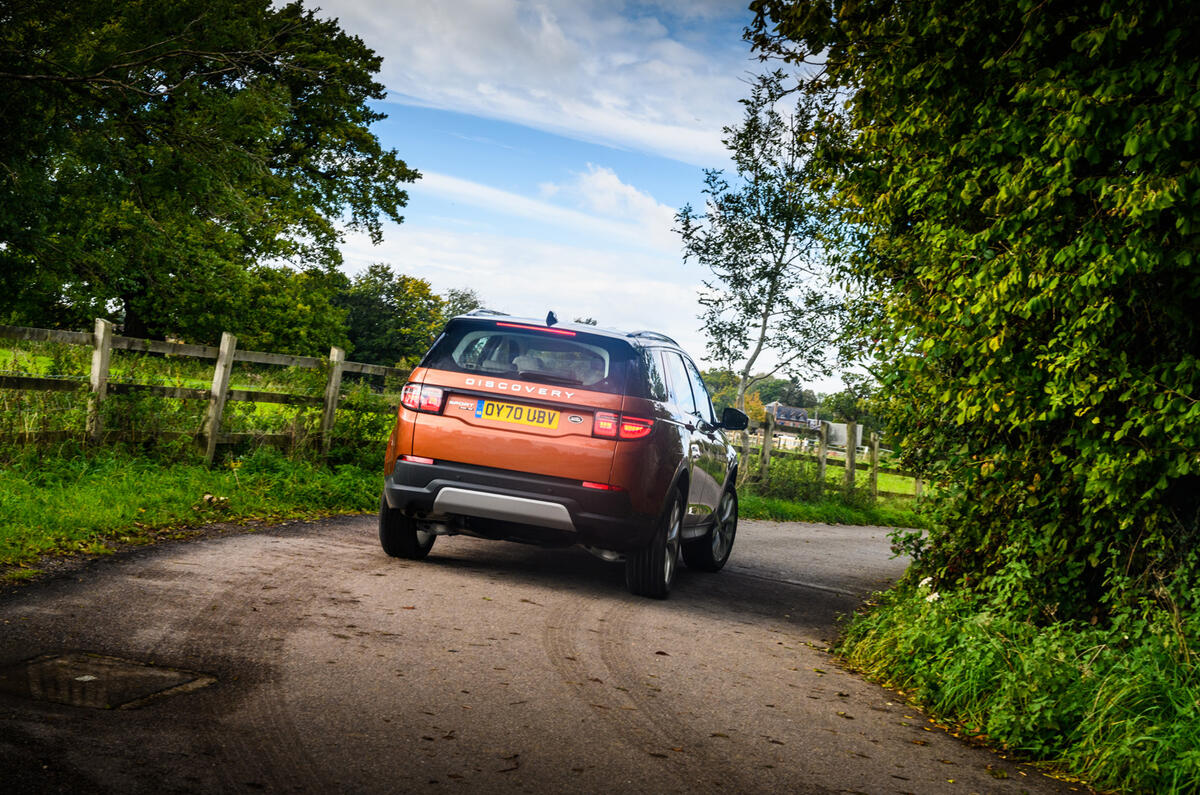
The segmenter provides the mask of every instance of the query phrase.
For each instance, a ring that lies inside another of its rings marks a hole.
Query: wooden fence
[[[763,482],[767,479],[772,458],[778,455],[788,455],[814,461],[817,465],[817,480],[823,489],[826,482],[826,470],[830,463],[843,468],[844,474],[842,488],[848,491],[856,488],[856,471],[865,470],[868,478],[867,490],[874,496],[923,497],[923,480],[914,474],[882,466],[880,460],[880,439],[878,433],[871,433],[867,448],[867,462],[858,462],[856,458],[857,448],[853,444],[842,448],[843,458],[837,458],[830,455],[836,449],[828,443],[830,422],[821,421],[818,429],[811,432],[816,436],[817,448],[815,453],[787,453],[773,449],[774,436],[778,429],[771,416],[767,414],[764,423],[753,423],[747,450],[757,449],[757,459],[756,477]],[[878,475],[882,472],[914,478],[914,493],[881,492],[878,487]],[[854,423],[848,423],[847,439],[857,439],[857,430]],[[761,439],[756,437],[761,431]]]
[[[199,436],[204,445],[206,461],[212,463],[218,443],[230,443],[255,434],[222,434],[220,429],[226,402],[243,401],[321,407],[320,435],[323,452],[328,452],[333,435],[343,374],[354,373],[382,376],[405,376],[407,371],[396,368],[346,361],[342,348],[332,347],[328,359],[239,350],[235,336],[225,331],[217,347],[133,338],[114,334],[112,322],[97,318],[94,332],[76,332],[0,325],[0,338],[91,346],[92,356],[88,382],[23,375],[0,375],[0,389],[59,391],[89,389],[86,433],[91,440],[99,440],[104,432],[101,407],[108,395],[138,392],[169,398],[206,400],[208,405]],[[113,350],[120,350],[215,360],[211,388],[199,388],[110,382],[110,363]],[[230,379],[234,362],[242,362],[304,368],[328,368],[323,397],[273,392],[230,389]]]

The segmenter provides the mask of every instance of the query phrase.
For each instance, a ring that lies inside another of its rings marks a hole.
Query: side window
[[[700,416],[712,425],[716,423],[715,414],[708,393],[698,370],[692,361],[685,359],[685,363]]]
[[[671,400],[686,413],[696,413],[696,403],[693,397],[689,377],[682,358],[676,353],[672,351],[662,351],[663,360],[669,379],[668,387]]]
[[[642,349],[641,354],[647,381],[648,397],[654,400],[665,401],[668,397],[667,387],[658,351],[647,349]]]

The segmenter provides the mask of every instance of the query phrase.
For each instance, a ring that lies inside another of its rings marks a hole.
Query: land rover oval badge
[[[576,415],[568,415],[567,420],[574,424],[578,424],[583,422],[583,417]]]

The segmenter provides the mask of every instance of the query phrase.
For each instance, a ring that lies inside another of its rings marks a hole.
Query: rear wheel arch
[[[665,493],[661,501],[661,506],[664,511],[673,495],[678,494],[683,501],[686,509],[690,488],[690,473],[684,461],[680,466],[672,481],[670,486]]]

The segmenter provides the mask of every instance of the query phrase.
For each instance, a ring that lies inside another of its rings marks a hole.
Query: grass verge
[[[330,467],[308,461],[290,459],[270,447],[266,447],[212,470],[197,462],[170,462],[109,450],[66,456],[20,454],[0,467],[0,567],[7,569],[4,579],[16,581],[36,576],[35,561],[46,555],[74,554],[103,555],[120,546],[147,544],[207,524],[319,517],[337,513],[368,512],[376,509],[381,478],[376,470],[350,465]],[[923,521],[909,500],[881,500],[873,505],[849,505],[835,497],[813,502],[796,502],[747,494],[741,499],[741,517],[792,521],[920,527]]]
[[[5,578],[16,581],[33,575],[30,565],[45,554],[106,554],[115,545],[144,544],[201,524],[318,517],[338,513],[374,511],[378,505],[380,473],[351,465],[332,467],[289,459],[270,448],[263,448],[222,468],[209,469],[198,463],[167,463],[107,451],[80,457],[62,458],[25,456],[0,467],[0,566],[11,567]]]
[[[849,524],[915,528],[925,528],[925,518],[915,510],[912,500],[898,499],[880,499],[873,505],[850,505],[835,497],[809,501],[794,501],[746,493],[739,495],[739,517],[743,519],[768,519],[778,521],[798,521],[833,524]]]
[[[941,719],[961,725],[964,731],[1087,780],[1097,787],[1125,792],[1190,793],[1200,791],[1200,660],[1170,625],[1133,620],[1100,627],[1079,623],[1035,624],[998,615],[970,593],[934,593],[927,586],[903,583],[850,623],[837,650],[852,666],[879,682],[897,689]]]

